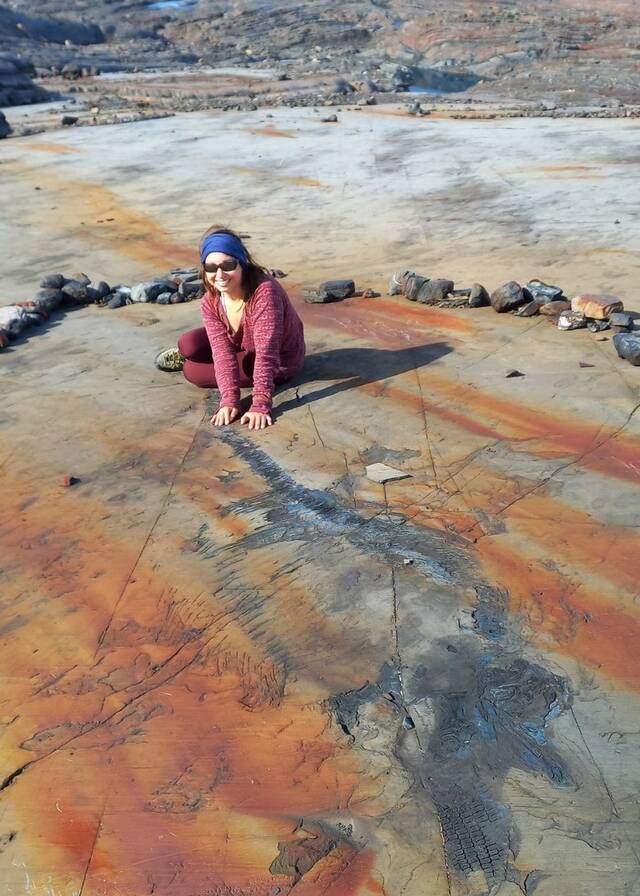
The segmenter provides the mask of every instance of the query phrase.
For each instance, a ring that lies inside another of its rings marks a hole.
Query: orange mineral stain
[[[509,595],[509,609],[512,614],[522,615],[525,626],[530,630],[533,641],[570,657],[629,689],[640,690],[640,667],[637,660],[637,646],[640,635],[640,619],[637,614],[619,608],[567,577],[523,556],[521,552],[502,543],[502,538],[486,538],[477,543],[477,552],[489,581],[506,590]]]
[[[103,185],[75,178],[67,178],[51,172],[36,168],[21,160],[13,164],[13,170],[38,185],[42,191],[64,200],[53,218],[38,218],[38,226],[47,226],[49,221],[57,233],[65,229],[76,230],[79,221],[91,223],[99,219],[103,222],[98,226],[85,228],[83,238],[95,247],[106,247],[135,260],[166,268],[168,259],[177,264],[196,265],[198,255],[193,248],[175,241],[159,226],[154,218],[133,208],[113,190]]]

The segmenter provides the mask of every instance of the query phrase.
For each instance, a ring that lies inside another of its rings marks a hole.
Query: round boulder
[[[510,281],[497,288],[490,296],[490,303],[496,312],[501,313],[510,311],[525,303],[529,298],[525,293],[521,285],[515,281]]]

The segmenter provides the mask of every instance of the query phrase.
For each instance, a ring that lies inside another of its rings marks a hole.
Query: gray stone
[[[61,274],[54,274],[44,277],[39,286],[44,289],[61,289],[68,280]]]
[[[341,280],[334,280],[326,281],[320,284],[319,292],[324,293],[328,296],[329,300],[339,300],[347,298],[353,295],[355,291],[355,284],[353,280],[345,279]]]
[[[484,286],[478,283],[473,283],[468,303],[470,307],[480,307],[490,305],[490,300],[489,295]]]
[[[423,304],[435,304],[444,300],[454,287],[453,281],[446,279],[431,279],[423,283],[418,292],[416,298],[417,302]]]
[[[389,282],[389,286],[388,295],[394,295],[403,294],[405,291],[405,286],[408,278],[415,276],[414,272],[406,270],[396,272],[393,274]]]
[[[101,298],[104,298],[112,292],[111,287],[104,281],[100,281],[96,283],[94,288]]]
[[[86,304],[88,300],[87,285],[74,279],[68,281],[62,288],[65,304],[72,305],[79,305]]]
[[[34,306],[48,314],[60,306],[65,298],[64,293],[59,289],[41,289],[36,295],[34,299]]]
[[[610,328],[610,324],[609,320],[601,320],[591,319],[587,318],[587,327],[590,332],[596,333]]]
[[[408,275],[404,283],[404,293],[407,299],[411,301],[416,301],[420,291],[425,284],[429,282],[429,278],[413,273]]]
[[[203,295],[205,290],[203,282],[198,279],[194,280],[184,281],[178,286],[177,293],[183,297],[185,301],[189,301],[201,298]]]
[[[168,292],[162,292],[158,297],[155,302],[160,305],[166,305],[171,303],[171,299],[173,294]]]
[[[73,273],[69,279],[87,286],[91,285],[91,280],[88,275],[82,272]]]
[[[135,284],[131,289],[131,301],[134,303],[154,302],[160,294],[164,292],[176,293],[177,285],[173,280],[162,280],[160,281],[152,281]]]
[[[126,304],[126,297],[120,293],[116,293],[107,303],[107,307],[111,309],[116,309],[121,307]]]
[[[315,304],[329,303],[333,301],[325,292],[321,292],[317,290],[303,290],[302,295],[303,299],[306,303]]]
[[[632,312],[624,312],[614,312],[609,315],[609,324],[613,327],[629,330],[633,329],[634,321],[634,316]]]
[[[355,88],[344,78],[340,78],[335,81],[334,87],[334,92],[340,94],[346,95],[355,92]]]
[[[504,284],[493,292],[490,297],[490,302],[495,311],[501,313],[507,312],[513,310],[526,302],[527,298],[521,286],[515,281],[510,281]]]
[[[613,342],[619,357],[627,361],[634,366],[640,366],[640,335],[629,333],[618,333],[613,338]]]
[[[563,294],[563,288],[547,284],[536,278],[534,278],[526,283],[524,288],[531,294],[532,298],[544,303],[559,299]]]
[[[336,114],[330,114],[330,115],[323,117],[321,120],[322,123],[336,123],[338,122],[338,118]]]
[[[61,126],[66,127],[74,126],[79,120],[77,116],[68,115],[64,115],[61,119]]]
[[[68,80],[76,80],[82,76],[82,67],[75,63],[70,62],[65,64],[62,68],[60,73],[62,77]]]
[[[172,269],[167,277],[163,278],[166,280],[172,280],[179,277],[184,280],[188,280],[194,278],[199,278],[199,273],[198,268],[194,267],[189,268]]]
[[[12,129],[6,119],[4,113],[0,110],[0,139],[4,139],[12,133]]]

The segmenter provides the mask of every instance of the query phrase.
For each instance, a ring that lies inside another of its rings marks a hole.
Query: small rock
[[[540,306],[539,311],[540,314],[551,317],[556,316],[565,311],[571,310],[571,304],[566,300],[556,300],[554,301],[548,302]]]
[[[107,307],[110,309],[116,309],[121,307],[126,304],[126,297],[120,293],[116,293],[107,303]]]
[[[344,78],[340,78],[336,80],[333,88],[334,92],[339,94],[346,95],[355,92],[355,87]]]
[[[562,288],[557,286],[549,285],[538,279],[534,278],[526,283],[525,287],[530,293],[533,298],[538,300],[542,303],[557,300],[562,296],[563,292]]]
[[[587,327],[587,321],[583,314],[570,310],[563,310],[559,316],[557,325],[560,330],[573,330]]]
[[[157,304],[162,305],[166,305],[171,303],[172,294],[166,292],[160,294],[156,300]]]
[[[517,369],[511,369],[505,374],[505,378],[512,378],[521,377],[525,376],[525,374],[519,370]]]
[[[12,133],[12,129],[8,122],[7,122],[5,114],[0,110],[0,139],[3,139],[7,137]]]
[[[640,366],[640,336],[634,333],[618,333],[613,338],[613,342],[619,357],[628,361],[634,366]]]
[[[614,312],[609,315],[609,322],[612,327],[628,330],[632,330],[634,323],[634,313],[622,311],[623,312]]]
[[[600,320],[608,318],[612,313],[622,311],[623,307],[623,302],[613,295],[601,294],[581,294],[571,299],[571,310],[581,313],[586,317]]]
[[[515,281],[510,281],[497,289],[490,295],[490,302],[495,311],[499,313],[504,313],[512,310],[525,303],[527,299],[521,286]]]
[[[378,483],[383,484],[388,481],[399,480],[407,478],[411,478],[411,474],[405,472],[389,466],[383,463],[375,463],[370,465],[366,466],[365,470],[366,474],[369,479]]]
[[[381,296],[381,294],[369,288],[368,288],[363,291],[362,296],[362,297],[367,298],[376,298]]]
[[[326,293],[315,290],[303,290],[302,293],[303,300],[307,303],[314,304],[320,304],[333,302],[333,300],[328,297]]]
[[[270,272],[271,276],[277,279],[282,279],[288,277],[287,273],[286,273],[279,269],[271,269]]]
[[[169,303],[174,304],[182,303],[185,301],[185,297],[178,292],[176,292],[170,295]]]
[[[411,277],[416,276],[414,272],[406,270],[404,271],[400,271],[393,274],[390,280],[388,294],[391,295],[397,295],[405,293],[405,288],[407,280]]]
[[[72,274],[69,280],[77,282],[83,285],[88,286],[91,284],[91,280],[88,275],[82,272],[77,272]]]
[[[589,331],[594,333],[609,329],[610,328],[610,324],[609,320],[601,320],[591,319],[587,318],[587,327]]]
[[[323,123],[336,123],[338,122],[338,118],[336,114],[332,114],[322,118],[321,121]]]
[[[580,361],[579,363],[579,367],[582,368],[593,368],[597,365],[588,362]]]
[[[339,300],[347,298],[353,295],[355,291],[355,285],[354,280],[344,279],[342,280],[332,280],[321,283],[319,288],[319,292],[324,292],[330,300]]]
[[[471,288],[471,290],[468,303],[470,307],[480,307],[490,305],[490,300],[488,292],[482,284],[474,283]]]
[[[429,278],[418,275],[414,273],[410,273],[406,278],[404,284],[404,296],[411,301],[416,301],[421,288],[427,283],[429,282]]]
[[[527,317],[535,316],[539,313],[542,303],[538,300],[535,299],[525,305],[520,307],[516,312],[516,316]]]
[[[67,115],[63,115],[61,121],[61,125],[64,127],[69,127],[75,125],[79,120],[77,116]]]
[[[416,295],[416,302],[423,304],[435,304],[444,300],[454,287],[453,281],[446,279],[431,279],[424,282],[420,287]]]
[[[184,280],[178,287],[177,292],[183,297],[185,301],[189,301],[201,298],[204,294],[205,288],[203,282],[199,280]]]
[[[134,285],[131,289],[131,301],[134,303],[142,303],[155,301],[159,295],[165,292],[175,293],[178,288],[178,284],[172,280],[159,280],[139,283]]]
[[[60,481],[60,485],[63,487],[70,487],[80,482],[80,479],[74,476],[64,476]]]
[[[86,304],[88,300],[87,287],[85,284],[74,279],[67,281],[62,289],[65,304],[72,305],[81,305]]]
[[[110,286],[104,281],[99,281],[94,288],[101,298],[106,298],[112,291]]]
[[[53,274],[47,276],[41,281],[40,286],[43,289],[61,289],[68,280],[61,274]]]
[[[50,288],[39,290],[34,299],[34,303],[37,308],[48,315],[62,304],[65,299],[65,295],[61,289]]]

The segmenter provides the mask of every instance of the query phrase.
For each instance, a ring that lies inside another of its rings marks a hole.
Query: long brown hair
[[[239,234],[233,230],[224,226],[214,225],[207,230],[203,235],[200,242],[201,245],[207,237],[215,233],[223,233],[232,236],[240,241],[246,253],[248,264],[242,268],[242,285],[244,293],[243,298],[246,303],[266,276],[270,275],[268,269],[259,264],[252,256]],[[209,287],[207,276],[203,262],[200,265],[200,276],[205,287],[205,292],[210,292],[213,287]]]

